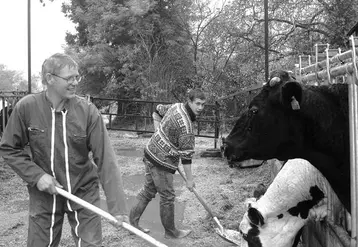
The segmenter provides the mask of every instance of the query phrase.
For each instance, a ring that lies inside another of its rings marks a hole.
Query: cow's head
[[[300,103],[302,99],[302,87],[288,72],[284,71],[273,71],[269,80],[263,87],[260,93],[251,101],[247,110],[240,116],[230,134],[224,140],[223,144],[224,154],[229,161],[244,161],[249,159],[264,160],[275,158],[280,158],[278,152],[284,154],[287,149],[297,145],[299,146],[301,142],[301,136],[298,130],[302,126],[299,122],[298,114],[300,114]]]

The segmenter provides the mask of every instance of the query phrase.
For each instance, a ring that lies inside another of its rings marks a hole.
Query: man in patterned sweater
[[[160,196],[160,216],[162,224],[165,230],[165,238],[183,238],[189,234],[192,230],[182,230],[175,227],[174,218],[174,208],[175,192],[173,186],[173,175],[178,168],[180,158],[187,178],[186,186],[191,192],[195,186],[191,169],[192,157],[194,153],[195,139],[193,124],[197,115],[204,109],[206,98],[205,93],[198,89],[194,89],[189,92],[187,103],[178,103],[170,105],[158,105],[153,115],[154,122],[156,131],[155,132],[146,146],[144,151],[145,177],[145,182],[144,186],[137,196],[137,201],[130,213],[130,223],[147,234],[150,230],[141,228],[138,223],[141,216],[149,202],[155,197],[158,192]]]

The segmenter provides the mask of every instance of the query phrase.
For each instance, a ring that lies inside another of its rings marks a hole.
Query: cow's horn
[[[272,87],[278,84],[281,80],[279,77],[273,77],[269,82],[270,87]]]

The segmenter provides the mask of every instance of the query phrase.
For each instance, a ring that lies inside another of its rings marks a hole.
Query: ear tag
[[[295,110],[300,110],[300,106],[298,101],[296,100],[294,96],[292,96],[291,105],[292,109]]]

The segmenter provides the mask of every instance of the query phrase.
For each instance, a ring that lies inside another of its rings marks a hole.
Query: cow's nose
[[[231,161],[235,160],[236,156],[233,153],[230,147],[226,144],[225,144],[221,146],[221,149],[222,157],[226,158],[229,163],[231,163]]]
[[[232,168],[235,166],[235,162],[233,161],[237,158],[234,156],[229,156],[231,157],[227,157],[227,163],[231,169]]]
[[[229,154],[228,149],[227,147],[223,153],[222,158],[223,156],[226,160],[228,166],[229,165],[230,168],[233,168],[234,166],[234,161],[236,158],[236,156],[232,154]]]
[[[222,157],[226,157],[226,159],[230,160],[234,160],[236,157],[233,151],[233,150],[232,146],[231,146],[227,144],[223,144],[221,147],[221,151],[223,155]]]

